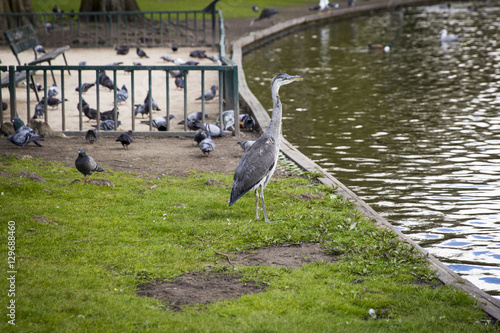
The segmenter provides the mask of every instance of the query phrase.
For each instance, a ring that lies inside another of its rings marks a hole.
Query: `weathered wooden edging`
[[[467,280],[461,277],[392,225],[343,184],[290,144],[286,139],[282,138],[282,144],[281,151],[289,158],[305,170],[322,174],[319,180],[324,184],[335,186],[339,194],[356,205],[359,210],[368,218],[374,221],[378,226],[390,229],[394,232],[403,240],[427,257],[431,268],[436,271],[438,278],[444,283],[464,290],[477,300],[479,305],[490,315],[497,320],[500,320],[500,302]],[[244,52],[306,26],[334,21],[391,9],[395,3],[380,2],[359,6],[340,9],[321,16],[315,14],[283,22],[241,38],[232,43],[232,59],[238,66],[238,79],[240,102],[248,107],[253,113],[260,128],[264,129],[269,126],[270,116],[259,101],[250,90],[246,82],[242,64],[242,57]],[[439,1],[409,0],[398,2],[397,6],[411,6],[422,5],[439,2]]]

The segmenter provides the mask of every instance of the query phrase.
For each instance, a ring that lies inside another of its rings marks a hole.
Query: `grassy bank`
[[[247,1],[239,0],[222,0],[217,4],[217,8],[223,11],[224,18],[241,18],[256,17],[257,15],[252,9],[252,5],[257,5],[261,9],[268,7],[271,8],[290,7],[297,6],[304,7],[306,14],[308,9],[308,3],[315,3],[314,1],[304,4],[304,1],[298,0],[278,0],[274,1],[264,0]],[[196,10],[204,9],[211,1],[209,0],[195,0],[191,1],[179,0],[166,0],[162,1],[142,0],[137,0],[139,7],[142,11],[173,11]],[[66,12],[74,11],[78,13],[80,6],[80,1],[59,1],[49,2],[38,0],[32,0],[32,5],[35,12],[51,12],[55,3]]]
[[[47,161],[0,156],[0,199],[2,228],[1,253],[7,254],[8,221],[15,221],[16,252],[16,328],[10,326],[4,313],[0,326],[1,332],[18,331],[73,332],[189,331],[232,332],[376,332],[401,331],[454,332],[498,332],[498,327],[491,324],[472,298],[461,291],[442,285],[428,268],[424,258],[389,232],[376,228],[328,187],[312,183],[305,177],[289,177],[271,182],[266,191],[266,201],[272,225],[254,219],[254,195],[247,195],[230,209],[227,203],[232,182],[231,175],[211,174],[193,174],[184,178],[157,175],[145,176],[109,171],[92,178],[108,178],[116,187],[98,186],[73,181],[81,176],[74,168]],[[174,311],[167,301],[137,296],[138,287],[152,280],[165,279],[172,280],[188,272],[208,272],[236,276],[239,280],[265,288],[263,292],[211,304],[182,306],[183,311]],[[297,244],[303,242],[318,243],[335,258],[334,262],[312,262],[296,269],[265,266],[234,266],[219,253],[231,254],[274,244]],[[45,179],[45,184],[17,174],[23,170],[34,172]],[[2,304],[7,304],[8,280],[1,278]],[[8,257],[4,255],[4,274]]]

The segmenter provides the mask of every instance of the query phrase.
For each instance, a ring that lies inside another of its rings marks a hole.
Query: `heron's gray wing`
[[[253,189],[267,177],[269,172],[272,170],[276,162],[277,150],[278,148],[274,139],[270,137],[261,136],[244,154],[240,162],[235,171],[233,184],[230,197],[230,206],[236,202],[241,197],[249,191]]]

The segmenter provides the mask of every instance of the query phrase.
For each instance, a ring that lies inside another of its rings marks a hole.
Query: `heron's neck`
[[[282,107],[280,99],[278,94],[278,90],[277,88],[272,90],[273,110],[271,121],[269,127],[266,132],[267,132],[274,137],[278,139],[279,139],[281,134],[282,120]]]

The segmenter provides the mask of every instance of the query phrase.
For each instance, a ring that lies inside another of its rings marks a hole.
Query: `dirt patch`
[[[207,304],[239,297],[244,294],[250,294],[263,291],[263,289],[252,283],[246,283],[240,282],[238,277],[227,275],[208,273],[189,273],[174,281],[156,281],[139,287],[138,295],[143,296],[156,298],[167,302],[172,310],[177,311],[182,310],[182,305],[195,304]]]
[[[255,138],[256,134],[248,133],[243,133],[241,137],[228,136],[221,138],[214,138],[215,144],[215,151],[208,157],[204,155],[192,137],[166,138],[136,137],[127,150],[115,139],[121,134],[117,132],[115,136],[101,137],[94,144],[90,145],[85,141],[84,137],[48,138],[42,142],[43,147],[36,147],[32,143],[21,149],[0,136],[0,152],[4,155],[16,154],[20,158],[37,158],[65,163],[69,167],[74,167],[74,163],[78,155],[78,148],[83,146],[90,157],[91,155],[105,171],[104,173],[94,174],[92,179],[106,178],[106,173],[113,171],[120,171],[133,172],[141,175],[162,174],[183,176],[192,171],[199,172],[211,172],[228,174],[234,172],[243,154],[243,149],[236,143],[244,138],[247,140]]]
[[[306,264],[314,262],[331,262],[336,261],[334,257],[328,254],[322,249],[320,244],[305,243],[298,245],[283,245],[266,247],[247,252],[230,255],[230,257],[234,257],[234,259],[230,259],[234,265],[245,266],[256,266],[261,265],[277,267],[298,268]]]
[[[207,304],[240,297],[241,295],[261,292],[265,289],[252,283],[242,283],[237,276],[214,273],[189,273],[174,281],[156,281],[140,286],[137,293],[139,296],[152,297],[167,302],[172,310],[181,311],[183,305],[194,304]],[[217,253],[222,256],[233,266],[267,266],[293,268],[298,268],[306,264],[314,262],[333,262],[336,258],[325,253],[320,244],[312,244],[307,243],[298,245],[283,245],[266,247],[247,252],[232,254]]]

